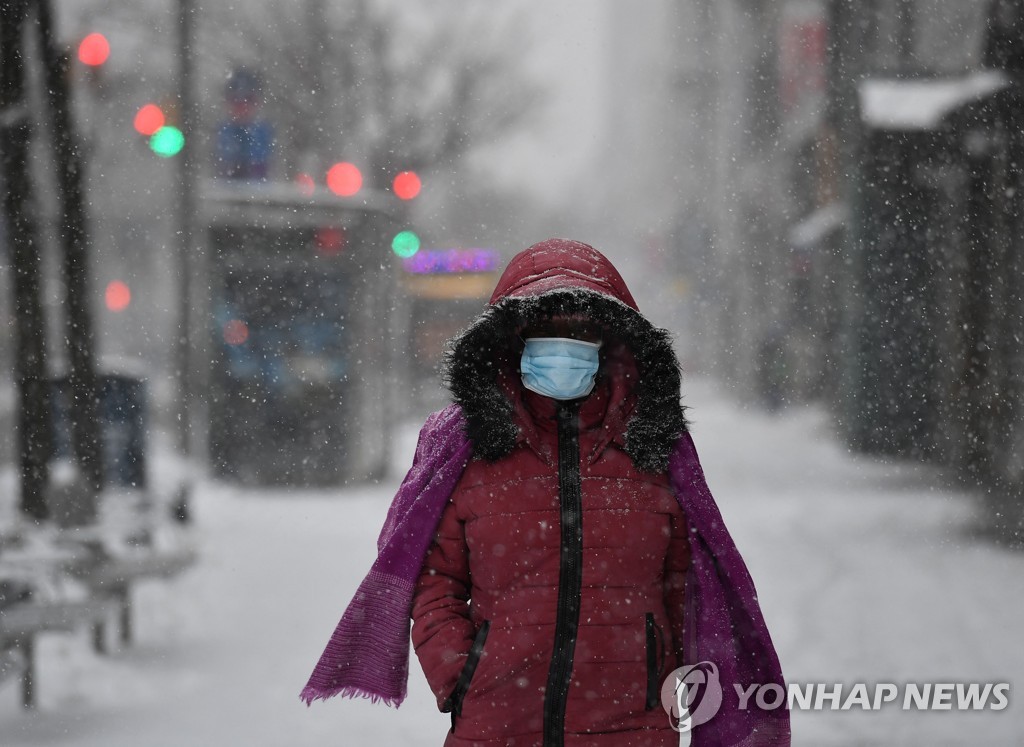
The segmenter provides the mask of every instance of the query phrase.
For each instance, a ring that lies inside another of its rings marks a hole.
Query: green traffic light
[[[150,137],[149,145],[151,149],[156,155],[167,158],[175,155],[181,151],[184,145],[185,139],[181,130],[176,127],[167,125],[160,128]]]
[[[411,257],[419,251],[421,242],[418,236],[412,231],[406,230],[398,233],[394,238],[392,242],[392,251],[400,257],[405,258]]]

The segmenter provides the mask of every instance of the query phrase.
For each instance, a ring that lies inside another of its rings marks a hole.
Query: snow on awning
[[[828,205],[816,210],[798,223],[790,230],[789,237],[790,245],[795,249],[806,249],[813,246],[842,226],[848,216],[849,212],[845,204],[840,202],[833,202]]]
[[[868,79],[859,85],[859,95],[863,121],[871,127],[888,130],[929,130],[937,128],[945,117],[963,106],[980,100],[1009,86],[1012,81],[1001,71],[990,70],[977,72],[964,77],[923,80],[890,80]]]

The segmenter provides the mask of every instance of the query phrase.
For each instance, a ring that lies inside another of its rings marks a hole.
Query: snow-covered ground
[[[136,595],[137,643],[130,649],[107,658],[91,653],[86,635],[45,637],[41,647],[39,712],[21,713],[15,683],[0,685],[0,745],[149,746],[440,745],[450,722],[437,711],[414,661],[407,703],[397,710],[363,701],[335,700],[305,708],[297,696],[345,604],[373,559],[376,536],[394,488],[410,459],[416,428],[406,426],[397,437],[396,473],[386,484],[335,491],[245,491],[222,484],[204,484],[194,506],[201,563],[177,581],[142,586]],[[731,406],[705,381],[687,386],[694,435],[713,492],[753,575],[788,680],[798,683],[829,683],[1024,682],[1024,646],[1019,642],[1024,610],[1024,554],[1000,550],[973,536],[973,503],[969,496],[943,487],[936,474],[919,466],[887,463],[846,453],[831,435],[825,415],[812,407],[769,416]],[[1012,690],[1009,707],[1000,712],[905,711],[898,707],[793,713],[795,745],[1024,745],[1024,707]]]

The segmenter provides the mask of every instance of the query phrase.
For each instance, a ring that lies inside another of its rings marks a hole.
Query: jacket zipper
[[[453,692],[446,700],[441,708],[442,712],[451,712],[451,731],[455,732],[456,718],[461,716],[463,702],[480,659],[489,629],[489,621],[485,620],[477,632],[465,663],[461,671]]]
[[[660,700],[660,680],[664,669],[665,649],[662,631],[656,623],[653,613],[646,613],[645,622],[646,645],[647,687],[645,708],[650,711],[656,707]]]
[[[578,631],[582,581],[582,507],[578,418],[580,403],[576,401],[559,402],[557,411],[558,437],[558,470],[561,536],[560,541],[560,567],[554,645],[544,702],[544,747],[561,747],[564,743],[564,733],[566,705],[572,675],[574,652]]]

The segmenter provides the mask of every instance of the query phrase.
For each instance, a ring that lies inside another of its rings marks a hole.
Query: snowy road
[[[203,562],[173,583],[143,587],[137,597],[138,643],[130,650],[105,659],[91,654],[86,637],[46,639],[41,647],[40,712],[20,713],[17,688],[10,682],[0,688],[0,746],[71,745],[77,747],[355,745],[440,745],[448,718],[437,711],[414,661],[407,703],[397,711],[363,701],[333,701],[307,709],[296,697],[343,607],[373,558],[375,539],[398,475],[386,485],[328,493],[245,492],[222,485],[205,485],[195,507]],[[694,435],[713,492],[756,581],[787,679],[797,683],[1010,682],[1015,687],[1024,682],[1024,647],[1019,640],[1024,608],[1024,554],[1003,551],[971,537],[971,499],[944,488],[929,470],[847,455],[831,436],[823,413],[812,408],[770,417],[729,406],[708,384],[687,386]],[[905,711],[895,705],[876,711],[798,711],[793,719],[795,745],[1024,745],[1024,705],[1012,690],[1008,709],[1000,712]],[[407,466],[415,432],[403,430],[397,463]]]

